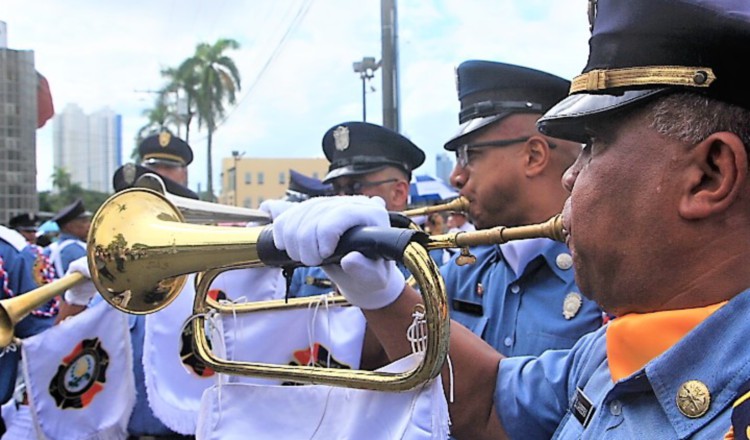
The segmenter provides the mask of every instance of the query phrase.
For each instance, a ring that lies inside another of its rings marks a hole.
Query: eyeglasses
[[[335,183],[333,185],[334,193],[338,195],[361,195],[363,190],[367,188],[371,188],[388,183],[391,183],[399,181],[399,179],[395,178],[388,179],[379,181],[355,181],[348,184],[343,185]]]
[[[456,158],[458,166],[465,168],[469,163],[469,153],[475,149],[489,147],[503,147],[528,141],[531,137],[521,137],[512,139],[487,141],[470,144],[464,144],[459,146],[456,150]]]

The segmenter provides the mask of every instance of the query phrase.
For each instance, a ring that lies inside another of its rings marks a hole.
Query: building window
[[[252,208],[252,198],[250,197],[246,197],[243,202],[243,206],[246,208]]]
[[[252,183],[252,173],[250,172],[246,172],[245,175],[245,184],[249,185],[250,184]]]
[[[264,183],[264,173],[262,172],[258,172],[257,177],[257,181],[258,185],[263,185]]]
[[[262,196],[258,198],[258,206],[263,203],[265,199]]]
[[[284,172],[280,172],[279,175],[279,184],[284,185],[286,182],[286,173]]]

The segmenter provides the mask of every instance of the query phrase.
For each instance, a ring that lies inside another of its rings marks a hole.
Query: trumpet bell
[[[116,194],[105,202],[92,220],[88,238],[87,256],[92,281],[106,301],[125,313],[144,314],[159,310],[171,303],[187,281],[184,276],[163,278],[159,275],[149,276],[158,273],[158,268],[171,265],[169,255],[178,251],[172,235],[159,230],[159,225],[166,222],[172,224],[183,221],[182,213],[155,191],[139,189],[124,191]],[[145,218],[153,219],[146,228],[136,221]],[[157,260],[146,258],[155,254],[163,256]]]

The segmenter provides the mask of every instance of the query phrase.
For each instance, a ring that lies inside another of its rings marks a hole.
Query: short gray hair
[[[684,92],[677,92],[657,99],[645,106],[644,111],[650,112],[651,122],[651,127],[661,134],[670,138],[690,144],[697,144],[713,133],[724,131],[736,134],[744,143],[746,151],[750,154],[750,110],[696,93]]]

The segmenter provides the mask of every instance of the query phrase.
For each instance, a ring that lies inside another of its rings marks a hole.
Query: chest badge
[[[679,410],[682,414],[689,418],[698,418],[706,414],[710,405],[711,399],[710,392],[707,386],[702,382],[695,380],[691,380],[682,384],[678,390],[676,398],[676,402]]]
[[[482,284],[481,283],[477,283],[476,289],[476,293],[478,296],[482,296],[484,292],[484,288]]]
[[[565,319],[569,320],[576,316],[580,309],[582,305],[582,297],[580,293],[574,292],[570,292],[565,296],[563,303],[563,309],[562,313]]]

